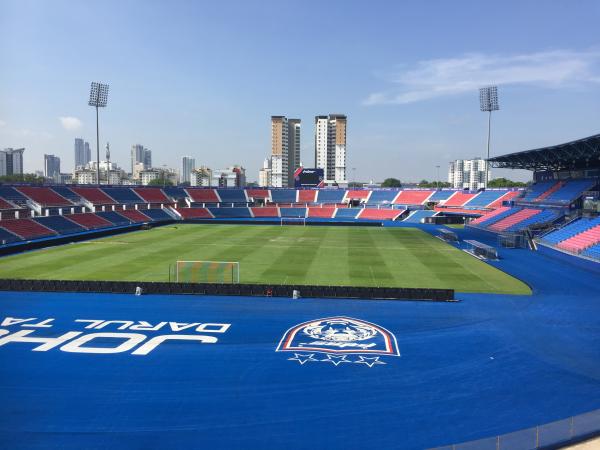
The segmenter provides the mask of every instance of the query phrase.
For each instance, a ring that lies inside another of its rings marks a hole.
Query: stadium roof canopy
[[[592,136],[561,144],[552,146],[518,152],[492,158],[489,160],[492,167],[514,169],[523,169],[536,171],[549,170],[555,171],[562,170],[573,170],[600,167],[600,133]]]

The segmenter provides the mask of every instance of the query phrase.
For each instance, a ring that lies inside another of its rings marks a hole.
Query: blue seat
[[[22,240],[21,239],[21,238],[13,234],[1,227],[1,221],[0,224],[0,245],[18,241]]]
[[[96,215],[101,217],[107,220],[115,225],[127,225],[131,223],[132,222],[128,219],[118,214],[117,212],[113,211],[107,211],[105,212],[97,212]]]
[[[533,200],[541,195],[553,186],[557,182],[553,180],[545,181],[536,183],[530,186],[521,200],[529,201]]]
[[[53,230],[60,234],[71,234],[81,232],[87,230],[85,228],[73,222],[62,216],[56,215],[57,216],[37,217],[33,219],[44,226]]]
[[[113,187],[105,187],[101,189],[108,195],[112,198],[119,203],[125,204],[138,203],[145,203],[145,201],[138,196],[133,190],[129,188]]]
[[[431,217],[438,213],[434,212],[436,211],[426,210],[418,210],[410,213],[410,215],[402,222],[415,223],[421,223],[422,218]]]
[[[338,208],[334,217],[337,219],[355,219],[358,214],[361,210],[361,208]]]
[[[153,221],[157,221],[172,220],[173,218],[167,213],[162,209],[144,209],[139,211],[141,212],[152,219]]]
[[[280,208],[280,213],[281,217],[301,218],[306,217],[307,209],[308,208],[287,208],[283,207],[285,208]]]
[[[542,212],[528,218],[508,228],[506,231],[514,231],[523,230],[530,226],[544,223],[553,221],[557,219],[560,213],[550,210],[543,210]]]
[[[505,218],[522,210],[522,208],[511,208],[497,215],[486,220],[481,221],[478,225],[486,227],[491,225]]]
[[[222,203],[241,203],[246,204],[247,200],[244,189],[217,189],[216,191],[220,198]]]
[[[483,208],[493,202],[497,200],[508,192],[507,190],[486,190],[481,193],[464,204],[464,208]]]
[[[582,252],[583,255],[596,259],[600,260],[600,244],[595,244]]]
[[[80,201],[81,200],[81,196],[77,194],[65,186],[55,186],[51,187],[51,189],[63,197],[66,198],[74,203],[76,203]]]
[[[588,218],[580,218],[568,224],[557,230],[551,232],[543,236],[542,240],[551,244],[557,244],[587,230],[588,229],[600,224],[600,217],[592,219]]]
[[[439,190],[437,191],[436,191],[429,197],[428,202],[438,202],[444,200],[446,200],[457,191],[453,190]]]
[[[392,190],[388,189],[386,190],[373,190],[368,200],[367,205],[384,205],[391,204],[400,191],[396,189]]]
[[[27,197],[22,194],[12,187],[8,186],[4,186],[0,185],[0,197],[1,197],[14,203],[21,206],[26,205]]]
[[[296,202],[296,190],[292,189],[271,189],[271,198],[274,203],[292,203]]]
[[[230,208],[224,207],[220,208],[212,207],[213,208],[208,208],[210,212],[214,215],[215,218],[251,218],[252,216],[250,212],[249,208],[245,207],[242,208],[238,207]]]
[[[342,203],[346,191],[343,189],[323,189],[318,191],[317,200],[316,198],[317,203],[324,204],[335,204]]]
[[[173,198],[179,201],[184,199],[187,197],[187,193],[185,192],[183,188],[172,186],[167,186],[163,188],[163,192],[168,196]]]
[[[596,183],[592,180],[586,179],[581,180],[571,180],[547,197],[544,201],[553,202],[569,203],[579,198],[586,190],[591,190]]]

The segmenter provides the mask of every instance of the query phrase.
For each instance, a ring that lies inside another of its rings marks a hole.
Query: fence
[[[600,434],[600,409],[561,420],[501,435],[462,443],[439,447],[429,450],[530,450],[556,448],[563,445],[582,441]]]

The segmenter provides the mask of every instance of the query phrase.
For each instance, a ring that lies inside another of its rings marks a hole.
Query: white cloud
[[[79,129],[82,127],[82,123],[80,119],[79,119],[75,117],[66,116],[62,117],[59,117],[61,124],[65,130],[70,131],[74,131]]]
[[[532,84],[545,87],[559,87],[567,85],[590,83],[600,83],[600,51],[579,52],[562,50],[507,56],[473,53],[454,58],[425,60],[417,63],[415,67],[399,71],[388,80],[396,86],[385,92],[376,92],[369,95],[363,103],[367,105],[390,104],[405,104],[440,97],[476,91],[480,87],[492,84],[501,85]]]
[[[2,120],[0,120],[0,127],[3,127],[7,125],[7,122],[6,122]]]

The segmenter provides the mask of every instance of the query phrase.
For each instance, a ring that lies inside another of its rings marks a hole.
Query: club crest
[[[348,363],[363,364],[369,367],[387,364],[380,359],[386,356],[400,356],[400,354],[395,336],[385,328],[362,320],[341,316],[314,320],[302,323],[291,328],[285,333],[276,350],[278,352],[294,352],[294,356],[288,360],[298,361],[300,365],[312,362],[325,362],[337,366]]]

